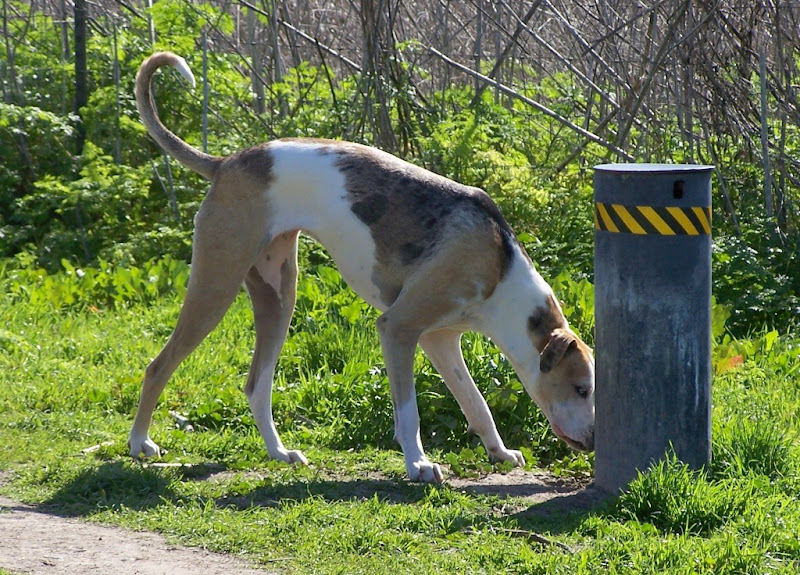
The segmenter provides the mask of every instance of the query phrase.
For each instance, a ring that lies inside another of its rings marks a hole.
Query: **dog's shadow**
[[[57,490],[48,498],[36,507],[40,512],[67,517],[81,517],[91,515],[101,510],[126,508],[138,511],[153,508],[163,503],[164,500],[176,500],[178,496],[170,486],[172,478],[161,470],[120,460],[102,463],[101,465],[83,470]]]
[[[136,511],[148,510],[170,502],[176,503],[185,499],[184,495],[174,489],[175,481],[207,481],[221,474],[232,473],[219,463],[205,463],[189,465],[157,464],[144,465],[125,460],[116,460],[83,470],[65,483],[34,509],[43,513],[67,517],[85,517],[106,509],[128,509]],[[357,479],[288,478],[278,482],[265,478],[248,491],[227,494],[211,499],[216,506],[243,509],[255,506],[273,507],[286,500],[300,501],[312,498],[334,501],[366,500],[374,497],[396,503],[414,503],[426,498],[427,485],[386,477]]]
[[[186,497],[174,489],[175,481],[209,481],[232,472],[219,464],[211,463],[182,466],[170,465],[143,465],[119,459],[84,470],[66,483],[35,509],[43,513],[67,517],[85,517],[106,509],[144,511],[169,503],[177,504]],[[287,501],[302,501],[315,498],[333,502],[366,501],[375,498],[382,501],[399,504],[414,504],[429,498],[431,486],[391,477],[341,478],[313,477],[309,478],[285,477],[279,481],[265,476],[249,490],[229,492],[208,501],[219,507],[245,510],[255,507],[276,507]],[[583,489],[531,505],[506,517],[521,525],[550,524],[550,518],[561,517],[555,522],[568,529],[562,520],[568,516],[574,519],[567,524],[574,524],[586,516],[602,510],[608,497],[590,486]],[[516,500],[531,495],[521,485],[493,486],[445,486],[473,496],[491,496]],[[540,492],[553,486],[539,485],[527,488]]]
[[[315,478],[307,480],[296,480],[280,483],[269,482],[258,486],[248,492],[226,495],[216,500],[217,505],[242,509],[257,507],[274,507],[286,501],[302,501],[315,498],[330,502],[342,502],[365,501],[376,498],[381,501],[399,504],[413,504],[426,499],[430,487],[424,484],[409,482],[403,479],[383,478],[364,478],[342,479]]]
[[[572,532],[580,526],[586,518],[593,516],[605,517],[614,515],[614,509],[617,499],[614,495],[599,489],[592,484],[580,489],[564,495],[537,502],[508,516],[514,523],[535,529],[544,530],[554,535]]]
[[[547,485],[465,486],[445,484],[443,488],[458,491],[471,497],[489,496],[498,500],[492,509],[503,509],[505,500],[509,500],[512,511],[497,515],[493,513],[477,519],[468,512],[453,520],[448,532],[472,531],[483,528],[496,529],[518,535],[542,531],[555,535],[572,532],[589,516],[607,514],[614,498],[591,485],[569,491]],[[367,501],[374,498],[384,502],[403,505],[412,505],[430,499],[430,491],[439,487],[393,478],[335,479],[296,480],[280,484],[268,483],[257,486],[248,492],[226,495],[215,500],[216,505],[237,510],[248,510],[254,507],[269,508],[278,506],[288,501],[296,502],[316,498],[329,502]],[[552,544],[567,549],[562,545],[544,539],[538,540],[539,544]],[[525,500],[533,502],[525,508]],[[550,499],[544,495],[554,495]]]

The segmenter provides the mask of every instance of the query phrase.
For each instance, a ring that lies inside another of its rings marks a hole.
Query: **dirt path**
[[[171,545],[160,534],[131,531],[117,527],[105,526],[56,515],[0,497],[0,567],[15,574],[54,575],[258,575],[276,574],[255,567],[236,557],[208,552],[200,549]],[[540,513],[560,513],[593,507],[604,496],[584,481],[556,478],[546,473],[515,470],[506,474],[495,474],[473,479],[450,478],[447,482],[453,488],[473,493],[515,497],[515,509],[510,509],[505,513],[525,513],[527,509]]]
[[[256,569],[238,558],[170,544],[159,534],[135,532],[47,514],[4,498],[0,498],[0,567],[13,573],[41,575],[265,575],[270,572]]]

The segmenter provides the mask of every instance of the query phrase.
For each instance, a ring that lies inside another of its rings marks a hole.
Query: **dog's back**
[[[502,278],[515,257],[522,257],[514,234],[489,196],[480,189],[462,185],[370,147],[346,142],[311,139],[285,139],[250,148],[225,159],[223,173],[247,174],[260,185],[249,188],[256,194],[267,193],[269,207],[269,238],[298,228],[318,239],[331,254],[346,281],[371,304],[380,309],[387,309],[395,300],[408,277],[431,265],[441,266],[456,263],[459,275],[472,276],[471,284],[479,285],[480,297],[488,297]],[[477,263],[473,273],[469,272],[471,263]]]

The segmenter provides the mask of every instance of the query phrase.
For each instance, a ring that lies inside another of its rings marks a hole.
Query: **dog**
[[[492,339],[512,364],[526,390],[546,416],[554,433],[576,451],[594,449],[594,359],[591,350],[570,328],[549,285],[542,278],[494,202],[482,189],[465,186],[367,146],[333,140],[281,139],[221,157],[201,153],[167,129],[158,116],[151,91],[151,78],[159,67],[172,66],[194,87],[196,80],[184,59],[168,51],[147,57],[138,71],[135,87],[137,109],[150,136],[174,159],[212,182],[195,218],[191,272],[181,312],[168,343],[146,369],[139,404],[128,442],[132,457],[158,457],[161,451],[148,434],[155,405],[173,371],[217,325],[244,284],[252,302],[256,336],[254,355],[244,391],[270,458],[307,465],[303,452],[285,449],[273,422],[271,393],[278,356],[286,338],[296,299],[298,235],[302,231],[326,247],[348,285],[381,313],[377,327],[391,390],[396,440],[401,448],[410,481],[442,482],[442,469],[427,458],[422,447],[413,368],[417,344],[424,351],[461,407],[471,431],[479,435],[491,460],[524,466],[522,453],[505,447],[486,402],[467,370],[459,343],[463,331],[479,331]]]

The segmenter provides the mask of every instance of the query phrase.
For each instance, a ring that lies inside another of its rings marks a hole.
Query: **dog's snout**
[[[591,430],[587,436],[582,443],[583,449],[585,451],[590,452],[594,450],[594,430]]]

